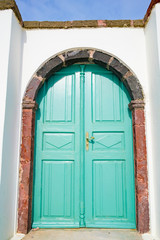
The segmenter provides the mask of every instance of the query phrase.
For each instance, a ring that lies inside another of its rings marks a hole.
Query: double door
[[[130,98],[123,84],[113,73],[95,65],[74,65],[54,74],[43,86],[40,90],[36,100],[39,105],[36,115],[35,150],[34,155],[34,173],[32,227],[49,228],[73,228],[82,227],[105,228],[135,228],[135,199],[132,127],[131,113],[128,107]]]

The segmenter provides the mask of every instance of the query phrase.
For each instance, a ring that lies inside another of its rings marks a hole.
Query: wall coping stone
[[[125,28],[129,27],[138,28],[138,27],[143,28],[144,26],[144,21],[142,20],[84,20],[80,21],[74,20],[76,21],[41,21],[43,22],[35,21],[24,21],[23,23],[23,27],[26,29],[32,29],[36,28],[41,29],[60,29],[79,28],[103,28],[101,27],[110,28],[116,27],[119,28]]]
[[[86,20],[76,21],[78,20],[72,21],[23,21],[19,10],[15,0],[0,0],[0,10],[12,9],[22,27],[26,29],[59,29],[80,28],[103,28],[101,27],[110,28],[116,27],[119,28],[144,28],[147,22],[153,8],[157,3],[160,3],[160,0],[152,0],[143,19],[135,20]]]

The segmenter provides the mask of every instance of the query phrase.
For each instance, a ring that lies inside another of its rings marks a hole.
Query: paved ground
[[[134,230],[118,230],[100,229],[40,229],[36,230],[33,230],[22,239],[23,240],[142,240],[142,239],[141,235]]]

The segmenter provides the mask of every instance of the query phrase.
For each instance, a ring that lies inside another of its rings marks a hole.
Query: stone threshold
[[[38,240],[67,240],[117,240],[160,240],[152,237],[149,233],[141,235],[135,230],[125,229],[96,229],[82,228],[80,229],[32,229],[27,235],[19,234],[16,235],[12,238],[9,240],[21,240],[19,239],[26,240],[33,240],[31,239]]]
[[[156,238],[152,237],[152,235],[148,233],[146,234],[142,234],[141,236],[143,240],[160,240],[159,238]],[[15,236],[10,239],[11,240],[19,240],[24,239],[25,240],[24,237],[28,235],[22,234],[16,234]]]

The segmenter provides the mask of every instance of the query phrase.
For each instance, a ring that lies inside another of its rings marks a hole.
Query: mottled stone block
[[[78,62],[88,62],[89,58],[89,53],[87,49],[83,50],[75,50],[67,52],[64,53],[63,56],[65,60],[65,65],[68,66]]]
[[[122,63],[118,60],[114,58],[113,59],[109,65],[109,70],[110,70],[117,75],[117,77],[121,79],[121,77],[122,79],[124,75],[128,72],[128,68]]]
[[[96,52],[93,54],[93,62],[105,68],[106,68],[109,62],[112,57],[113,56],[109,56],[111,55],[98,51],[94,51]]]
[[[130,75],[130,76],[124,78],[124,84],[126,87],[131,97],[131,99],[142,99],[144,98],[141,86],[138,80],[134,75]]]
[[[36,97],[38,91],[42,85],[43,83],[42,79],[36,76],[34,76],[27,87],[24,98],[26,100],[34,100]]]
[[[149,212],[148,191],[148,181],[147,160],[146,140],[145,131],[145,123],[144,108],[142,108],[142,106],[134,104],[134,100],[133,102],[132,114],[133,124],[133,138],[134,150],[135,172],[135,177],[136,197],[137,219],[137,227],[139,232],[141,233],[145,233],[149,231]]]
[[[38,70],[36,74],[38,75],[36,76],[39,76],[43,78],[48,78],[55,72],[61,69],[63,65],[63,63],[62,59],[57,56],[55,57],[54,57],[49,60]]]

